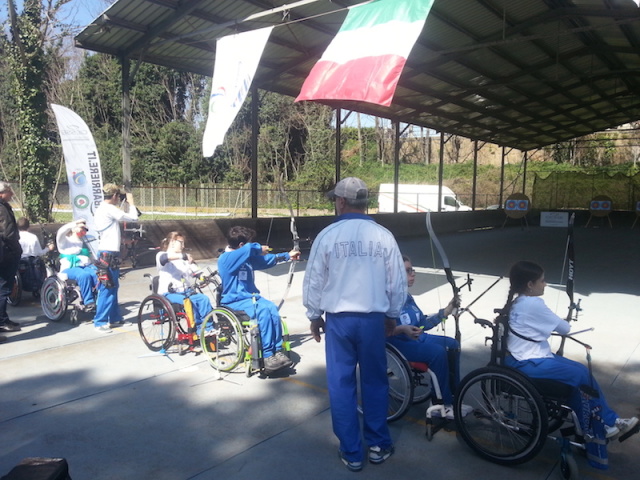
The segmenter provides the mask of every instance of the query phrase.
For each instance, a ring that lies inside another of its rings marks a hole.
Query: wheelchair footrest
[[[624,434],[619,437],[619,442],[622,442],[626,440],[633,435],[638,433],[639,431],[640,433],[640,423],[638,423],[637,425],[630,430]]]

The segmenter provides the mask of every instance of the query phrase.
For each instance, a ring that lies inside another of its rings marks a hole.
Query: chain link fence
[[[131,189],[134,196],[136,206],[144,215],[144,220],[156,220],[182,218],[230,217],[247,217],[251,215],[251,190],[202,186],[181,186],[177,187],[161,186],[135,186]],[[279,189],[259,189],[257,203],[260,216],[290,216],[289,204],[296,216],[305,215],[331,215],[334,211],[333,203],[326,199],[323,193],[309,190],[291,190],[286,192],[286,198]],[[53,207],[54,215],[64,217],[66,213],[71,213],[68,185],[59,185],[53,196]],[[16,188],[16,194],[20,198],[20,190]]]
[[[176,187],[151,185],[131,187],[136,205],[144,215],[144,220],[156,220],[181,218],[246,217],[251,216],[251,189],[226,188],[211,186],[182,186]],[[635,210],[635,204],[640,198],[640,175],[632,176],[587,175],[583,174],[563,173],[544,177],[536,175],[531,195],[533,207],[542,210],[588,208],[589,202],[595,195],[607,195],[612,198],[615,210]],[[290,216],[289,204],[295,216],[334,215],[334,204],[325,198],[324,193],[311,190],[288,190],[285,197],[278,188],[258,189],[258,213],[260,217],[277,216]],[[71,219],[71,208],[68,185],[60,184],[53,194],[53,211],[56,221],[67,221]],[[498,208],[499,195],[477,193],[475,205],[476,209]],[[472,194],[465,192],[456,192],[459,200],[469,206],[473,205]],[[20,211],[22,196],[18,182],[13,182],[16,199],[16,210]],[[372,192],[369,213],[377,213],[377,192]],[[509,196],[505,192],[503,200]]]

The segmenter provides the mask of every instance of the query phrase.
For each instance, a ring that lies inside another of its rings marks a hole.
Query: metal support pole
[[[476,206],[477,182],[477,177],[478,155],[478,142],[476,139],[474,142],[473,169],[472,190],[472,203],[471,207],[475,212]]]
[[[131,133],[131,118],[130,77],[130,60],[125,57],[121,57],[122,74],[121,78],[123,95],[122,96],[123,124],[122,122],[122,136],[123,140],[122,147],[122,168],[123,182],[126,192],[131,192],[131,141],[130,137]]]
[[[444,136],[444,132],[441,132],[440,137],[439,167],[438,176],[438,212],[441,212],[442,208],[442,192],[443,180],[444,158],[444,149],[445,145]]]
[[[398,189],[399,177],[399,165],[400,143],[399,139],[400,135],[399,127],[401,122],[397,121],[394,121],[394,209],[394,213],[398,213],[399,187]]]
[[[527,171],[528,155],[528,151],[524,151],[524,158],[523,163],[524,161],[523,170],[523,180],[522,193],[526,195],[526,183]]]
[[[251,121],[252,125],[251,142],[251,218],[258,218],[258,195],[257,191],[258,183],[258,136],[259,132],[258,115],[259,102],[258,95],[258,87],[252,84],[251,89]]]
[[[335,155],[335,180],[336,184],[340,179],[341,175],[341,131],[342,115],[341,110],[339,107],[336,111],[336,132]]]
[[[503,201],[504,178],[505,168],[505,164],[506,150],[504,146],[502,147],[501,162],[500,182],[499,203],[499,208],[504,208]]]

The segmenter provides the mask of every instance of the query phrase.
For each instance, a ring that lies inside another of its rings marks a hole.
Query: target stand
[[[502,226],[503,229],[509,219],[513,219],[520,220],[521,226],[528,228],[527,214],[528,214],[531,208],[531,203],[529,197],[522,193],[514,193],[507,198],[504,205],[504,209],[506,216]]]
[[[604,219],[605,217],[609,224],[609,227],[612,228],[612,223],[610,218],[610,214],[612,210],[612,202],[611,198],[605,195],[598,195],[591,200],[589,207],[590,215],[585,227],[588,227],[593,217]]]

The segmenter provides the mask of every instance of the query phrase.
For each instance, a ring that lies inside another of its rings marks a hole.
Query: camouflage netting
[[[540,210],[573,209],[578,208],[588,209],[591,200],[598,195],[606,195],[612,199],[614,210],[635,210],[636,202],[640,201],[640,174],[629,176],[618,173],[613,175],[609,175],[605,173],[591,174],[572,172],[559,172],[544,176],[536,174],[534,180],[532,199],[533,208]]]

